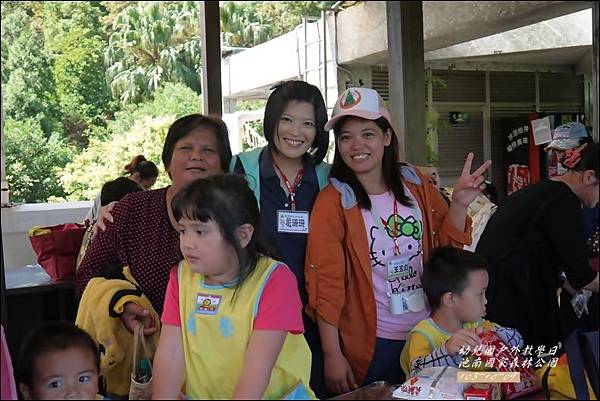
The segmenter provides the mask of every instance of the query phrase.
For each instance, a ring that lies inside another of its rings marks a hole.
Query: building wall
[[[438,147],[439,169],[443,185],[452,185],[458,176],[467,152],[474,151],[476,155],[475,164],[482,162],[486,151],[485,147],[486,137],[489,144],[488,152],[493,161],[491,172],[491,178],[500,192],[504,193],[506,178],[504,162],[505,132],[504,121],[518,117],[525,118],[531,112],[584,113],[584,76],[566,73],[546,73],[499,71],[489,71],[432,70],[433,76],[442,80],[445,86],[433,85],[433,110],[439,112],[443,128],[438,135]],[[372,68],[373,85],[387,101],[387,69],[378,66]],[[471,117],[471,123],[449,125],[449,111],[467,111]],[[489,74],[489,94],[486,88],[486,74]]]
[[[351,7],[345,9],[337,15],[337,61],[339,64],[354,63],[360,63],[360,59],[371,56],[376,53],[387,52],[387,27],[385,1],[367,1],[357,3]]]

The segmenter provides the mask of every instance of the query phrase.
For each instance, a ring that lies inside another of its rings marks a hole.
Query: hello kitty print
[[[396,202],[396,211],[394,205],[395,200],[391,191],[381,195],[371,195],[370,199],[377,213],[372,214],[369,210],[361,210],[368,240],[374,292],[377,310],[377,337],[398,340],[405,340],[412,327],[421,320],[427,317],[430,311],[426,309],[420,312],[412,312],[400,315],[390,314],[390,294],[417,290],[422,288],[421,277],[423,269],[422,232],[422,217],[416,201],[412,198],[414,206],[408,207]],[[402,263],[398,264],[390,278],[387,263],[388,259],[394,256],[395,245],[394,238],[396,238]],[[380,218],[380,224],[375,223],[374,218]],[[409,190],[405,186],[405,193],[410,194]]]

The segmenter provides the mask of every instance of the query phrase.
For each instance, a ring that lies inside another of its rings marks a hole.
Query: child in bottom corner
[[[180,249],[184,259],[172,270],[167,290],[162,318],[163,326],[154,363],[152,395],[156,399],[177,399],[185,377],[184,393],[186,397],[196,399],[237,399],[316,398],[308,386],[311,368],[311,354],[303,335],[302,306],[295,277],[287,266],[268,257],[268,251],[261,241],[258,206],[255,197],[242,177],[231,175],[221,175],[194,181],[180,191],[172,201],[173,214],[180,234]]]
[[[483,258],[469,251],[446,247],[442,247],[435,250],[424,271],[422,285],[432,311],[431,316],[418,323],[411,331],[405,347],[401,355],[401,365],[408,378],[413,376],[425,367],[446,366],[459,367],[462,360],[461,349],[473,349],[481,344],[480,334],[485,330],[492,330],[508,346],[521,348],[523,344],[523,337],[514,329],[502,327],[497,324],[484,319],[487,301],[485,295],[489,280],[487,270],[487,264]]]
[[[84,331],[78,328],[72,322],[49,322],[31,332],[21,347],[17,367],[17,379],[20,390],[25,400],[58,400],[71,399],[88,400],[103,399],[98,395],[99,385],[100,355],[95,341]]]

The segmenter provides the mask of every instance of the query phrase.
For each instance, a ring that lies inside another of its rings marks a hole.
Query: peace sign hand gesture
[[[474,155],[471,151],[467,156],[460,178],[455,184],[452,199],[452,203],[467,208],[481,192],[485,187],[483,183],[485,179],[483,173],[491,166],[492,162],[491,160],[486,160],[475,172],[471,173],[471,167]]]

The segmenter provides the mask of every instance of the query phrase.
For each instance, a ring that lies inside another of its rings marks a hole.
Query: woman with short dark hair
[[[264,136],[268,142],[267,146],[239,154],[232,159],[230,170],[244,175],[254,193],[261,211],[261,222],[266,238],[280,259],[289,266],[296,276],[302,301],[306,304],[308,299],[304,283],[304,265],[309,219],[317,195],[322,188],[328,184],[329,165],[323,162],[327,152],[329,143],[329,134],[324,127],[327,120],[327,109],[319,88],[304,81],[287,81],[276,86],[267,101],[264,117]],[[318,333],[316,327],[304,313],[305,335],[316,359],[320,353]],[[313,358],[312,385],[318,396],[325,397],[320,392],[322,385],[316,382],[323,375],[318,372],[321,363]],[[286,221],[292,222],[291,227]]]
[[[177,192],[186,184],[194,180],[225,172],[230,161],[231,155],[227,128],[223,120],[198,114],[192,114],[176,120],[171,126],[166,137],[162,155],[163,164],[173,184],[161,189],[132,193],[116,203],[110,212],[112,216],[107,219],[114,222],[106,225],[106,232],[99,231],[87,251],[76,274],[76,293],[81,296],[89,280],[102,271],[106,266],[127,265],[141,290],[150,300],[155,310],[160,314],[163,307],[164,297],[171,267],[179,261],[178,247],[179,237],[171,209],[171,201]],[[147,311],[130,302],[126,306],[121,318],[128,329],[132,330],[139,319],[145,322],[145,335],[151,335],[156,329],[157,322],[152,322],[146,319]]]

